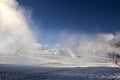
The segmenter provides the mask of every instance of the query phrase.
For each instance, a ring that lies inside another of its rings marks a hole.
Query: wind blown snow
[[[21,51],[29,49],[30,45],[35,42],[35,40],[32,34],[29,26],[29,22],[26,21],[28,21],[26,17],[25,18],[25,13],[24,9],[20,8],[18,3],[14,0],[0,0],[0,50],[3,51],[14,51],[18,49],[19,49],[23,50]]]
[[[61,46],[58,47],[53,49],[47,49],[41,46],[43,45],[36,43],[36,40],[30,28],[29,20],[26,19],[28,19],[25,14],[30,14],[25,11],[25,9],[21,8],[16,0],[0,0],[0,56],[0,63],[4,63],[19,64],[31,64],[33,65],[38,64],[44,66],[85,66],[96,65],[95,62],[98,63],[103,63],[108,60],[108,64],[111,60],[111,58],[109,57],[107,57],[109,53],[112,54],[120,54],[119,42],[120,37],[119,33],[115,34],[96,34],[92,35],[84,34],[69,36],[72,34],[62,36],[62,38],[60,39],[62,43]],[[15,54],[13,54],[11,56],[11,52]],[[28,55],[26,56],[24,58],[24,55]],[[8,53],[7,55],[4,53]],[[96,60],[97,58],[97,62]]]

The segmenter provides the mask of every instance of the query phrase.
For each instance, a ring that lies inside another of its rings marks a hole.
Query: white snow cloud
[[[31,44],[35,43],[35,38],[34,38],[29,26],[30,26],[26,16],[25,17],[25,13],[26,13],[24,9],[19,6],[16,0],[0,0],[0,45],[1,43],[0,48],[0,50],[15,50],[19,48],[22,49],[27,49],[29,48]]]

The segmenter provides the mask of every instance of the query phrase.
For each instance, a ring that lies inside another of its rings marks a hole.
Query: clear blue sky
[[[120,31],[120,0],[18,0],[20,4],[21,5],[32,10],[33,12],[33,19],[38,26],[39,27],[37,28],[42,30],[42,38],[44,38],[44,42],[50,40],[48,41],[52,41],[52,39],[55,39],[55,35],[57,38],[57,34],[62,31],[68,31],[72,33],[78,33],[82,32],[89,33],[97,33],[95,32],[104,33],[112,33]]]

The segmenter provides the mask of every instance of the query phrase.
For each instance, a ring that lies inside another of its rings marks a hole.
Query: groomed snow
[[[1,52],[0,57],[0,64],[10,64],[25,65],[39,66],[50,67],[94,67],[98,66],[97,67],[101,66],[106,67],[119,67],[118,65],[114,65],[113,63],[113,59],[105,56],[96,56],[80,57],[81,56],[77,57],[73,57],[69,55],[66,54],[64,55],[60,53],[59,54],[45,53],[42,54],[42,53],[32,55],[28,54],[30,55],[26,54],[27,55],[19,54],[10,54],[4,53],[2,54]]]

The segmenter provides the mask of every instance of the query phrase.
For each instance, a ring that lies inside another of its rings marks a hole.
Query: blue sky
[[[120,0],[18,0],[19,3],[26,8],[28,8],[32,10],[33,12],[32,17],[33,15],[33,21],[37,24],[37,28],[38,30],[40,29],[42,35],[40,40],[44,43],[52,43],[56,39],[58,34],[63,31],[67,31],[74,34],[75,33],[82,33],[80,32],[87,33],[112,33],[120,31]]]

